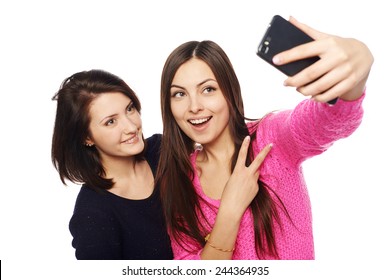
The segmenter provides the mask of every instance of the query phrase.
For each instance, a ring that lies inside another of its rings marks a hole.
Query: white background
[[[0,155],[1,159],[0,216],[0,255],[4,279],[123,279],[121,268],[141,262],[75,262],[68,225],[79,186],[75,185],[63,186],[51,162],[50,153],[56,103],[50,99],[58,89],[63,79],[76,72],[95,68],[104,69],[120,76],[136,91],[143,105],[144,136],[162,132],[159,99],[160,74],[166,57],[177,46],[185,41],[210,39],[222,46],[230,58],[240,79],[247,117],[260,117],[271,110],[291,108],[303,98],[295,90],[283,87],[284,76],[256,56],[257,45],[273,15],[292,16],[316,29],[345,37],[355,37],[365,42],[374,54],[375,60],[367,86],[364,122],[350,138],[337,142],[327,153],[306,161],[304,168],[313,209],[316,262],[224,262],[223,265],[267,265],[271,267],[271,275],[263,279],[351,279],[360,276],[376,279],[389,279],[389,217],[390,209],[388,200],[389,176],[389,87],[388,22],[384,1],[226,1],[199,0],[195,1],[99,1],[58,1],[0,1]],[[215,267],[218,262],[171,262],[142,262],[152,268],[163,266]]]

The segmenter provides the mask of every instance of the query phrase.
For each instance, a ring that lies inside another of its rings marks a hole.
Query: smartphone
[[[276,65],[272,62],[272,58],[277,54],[297,46],[303,44],[313,41],[311,37],[299,29],[291,23],[279,15],[275,15],[272,19],[257,49],[257,55],[264,60],[288,76],[292,76],[296,74],[320,59],[318,56],[295,61],[284,65]],[[330,104],[336,104],[337,98],[327,102]]]

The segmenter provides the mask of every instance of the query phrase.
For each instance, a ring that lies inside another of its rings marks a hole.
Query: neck
[[[109,162],[104,165],[106,169],[106,177],[113,179],[114,183],[113,187],[109,191],[119,196],[129,199],[144,199],[148,197],[152,194],[154,187],[154,179],[153,174],[147,162],[148,161],[143,161],[135,162],[134,157],[124,158],[120,160],[114,160]]]
[[[131,174],[135,173],[136,164],[137,164],[134,157],[123,157],[119,158],[112,158],[109,160],[102,160],[103,164],[106,174],[106,178],[121,178],[131,176]]]
[[[232,138],[230,137],[223,137],[211,143],[209,143],[203,146],[203,150],[199,153],[198,160],[198,161],[203,162],[209,162],[226,163],[230,164],[231,161],[234,154],[234,143]]]

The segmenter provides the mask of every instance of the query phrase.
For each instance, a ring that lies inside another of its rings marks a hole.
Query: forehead
[[[116,114],[122,111],[126,108],[131,101],[129,97],[122,93],[118,92],[111,92],[107,93],[99,93],[91,103],[89,109],[89,113],[92,118],[96,117],[100,118]]]
[[[176,84],[177,83],[187,83],[191,81],[195,83],[206,79],[210,79],[210,78],[215,80],[215,76],[211,69],[206,62],[197,58],[192,58],[180,66],[176,72],[172,83]]]

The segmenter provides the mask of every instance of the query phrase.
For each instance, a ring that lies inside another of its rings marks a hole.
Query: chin
[[[145,145],[143,141],[142,140],[139,144],[138,142],[137,149],[139,150],[138,153],[141,153],[145,147]]]
[[[143,150],[145,146],[143,142],[141,143],[136,143],[138,144],[131,147],[129,147],[127,151],[128,151],[129,155],[133,156],[141,153]]]
[[[208,137],[207,138],[205,137],[195,137],[191,139],[194,141],[194,142],[202,145],[206,145],[212,141],[213,140]]]

